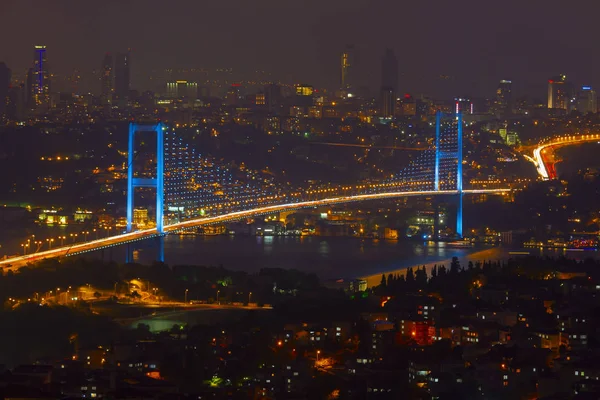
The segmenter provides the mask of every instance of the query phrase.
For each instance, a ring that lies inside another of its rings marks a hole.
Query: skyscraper
[[[566,75],[562,74],[560,76],[553,77],[548,80],[548,109],[561,109],[568,110],[568,93],[566,81]]]
[[[391,118],[394,114],[396,100],[394,92],[391,88],[385,87],[381,87],[381,116],[385,118]]]
[[[114,91],[117,98],[121,100],[127,99],[129,95],[130,85],[130,56],[129,52],[127,53],[118,53],[115,58],[115,78]]]
[[[105,101],[109,101],[112,97],[114,85],[114,62],[112,54],[106,53],[102,63],[101,76],[101,95]]]
[[[354,83],[353,80],[353,69],[355,61],[355,51],[353,45],[347,45],[344,51],[341,56],[341,89],[348,89],[352,87]]]
[[[394,94],[398,92],[398,62],[393,50],[388,48],[386,50],[382,59],[381,68],[381,88],[389,88],[393,90]]]
[[[501,80],[496,91],[495,110],[498,116],[505,116],[511,114],[513,109],[512,96],[512,82],[508,80]]]
[[[33,105],[34,107],[45,106],[49,106],[50,94],[50,83],[47,59],[46,46],[38,45],[34,47],[34,66],[32,72],[32,78],[31,85]]]
[[[595,91],[589,86],[583,86],[579,92],[577,96],[577,102],[576,107],[579,112],[583,114],[592,113],[597,113],[597,95]]]
[[[0,62],[0,121],[1,121],[6,111],[6,107],[8,99],[8,93],[10,85],[11,77],[11,70],[7,67],[5,63]]]

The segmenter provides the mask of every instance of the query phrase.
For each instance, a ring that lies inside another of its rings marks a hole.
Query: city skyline
[[[551,42],[538,40],[539,35],[551,28],[545,23],[556,17],[551,3],[539,8],[531,5],[514,8],[516,2],[508,2],[500,9],[475,4],[458,9],[442,4],[437,5],[438,13],[419,4],[397,5],[385,3],[374,6],[362,1],[344,2],[332,1],[318,9],[313,1],[302,7],[269,2],[257,7],[242,3],[234,5],[196,4],[181,0],[176,8],[152,1],[143,3],[132,1],[126,3],[108,2],[102,8],[78,4],[67,0],[51,6],[30,1],[6,1],[0,8],[8,22],[0,30],[4,38],[17,29],[27,7],[34,7],[40,11],[26,31],[8,42],[0,52],[0,58],[19,76],[28,66],[31,47],[41,42],[48,47],[52,72],[66,75],[78,68],[84,75],[100,69],[103,55],[108,51],[115,53],[132,49],[132,88],[149,89],[142,79],[151,70],[170,68],[203,67],[209,68],[226,67],[245,73],[256,70],[273,71],[273,80],[310,83],[317,87],[335,88],[339,81],[339,57],[349,43],[355,46],[358,60],[354,68],[375,96],[379,89],[381,56],[389,46],[400,61],[399,92],[420,93],[441,97],[464,95],[490,97],[501,79],[513,80],[515,96],[526,94],[543,99],[546,89],[546,77],[565,72],[571,81],[595,87],[599,77],[594,67],[600,61],[595,54],[586,52],[592,45],[592,37],[585,35],[586,21],[593,13],[582,13],[575,7],[564,11],[565,28],[576,41],[560,37]],[[168,29],[154,29],[144,22],[160,16],[179,22]],[[461,44],[437,44],[449,29]],[[50,24],[44,15],[52,15],[59,23]],[[268,23],[254,23],[253,15]],[[289,29],[288,25],[305,28]],[[248,29],[253,35],[243,35]],[[574,17],[565,19],[565,13]]]

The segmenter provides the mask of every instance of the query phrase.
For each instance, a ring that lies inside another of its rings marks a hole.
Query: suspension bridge
[[[0,265],[6,269],[15,269],[39,260],[81,254],[193,229],[200,227],[269,214],[309,208],[354,202],[416,196],[452,196],[457,200],[456,235],[462,237],[462,203],[464,194],[506,194],[511,189],[463,189],[463,125],[462,114],[443,114],[439,111],[436,116],[435,146],[421,151],[401,171],[381,181],[342,186],[323,184],[300,188],[296,188],[258,172],[225,164],[198,152],[175,131],[161,123],[145,124],[130,123],[128,141],[129,145],[127,175],[126,232],[113,236],[2,260]],[[136,190],[155,191],[155,214],[156,228],[135,230],[134,215]],[[156,155],[137,170],[141,163],[136,158],[136,136],[156,137]],[[163,241],[159,240],[159,260],[164,260]]]

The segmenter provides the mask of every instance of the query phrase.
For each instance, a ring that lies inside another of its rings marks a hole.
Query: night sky
[[[600,55],[598,51],[597,26],[600,4],[597,0],[562,1],[548,0],[415,0],[411,1],[391,0],[223,0],[217,1],[195,0],[0,0],[0,59],[19,74],[30,65],[34,44],[46,44],[53,73],[67,73],[77,67],[84,74],[99,68],[104,53],[132,48],[133,86],[142,85],[144,75],[152,69],[194,67],[232,67],[241,72],[259,69],[272,71],[274,77],[290,82],[306,82],[322,87],[337,87],[339,54],[347,43],[355,44],[359,55],[361,79],[374,90],[378,87],[380,79],[380,60],[386,46],[393,48],[399,60],[401,91],[439,96],[461,95],[490,96],[500,79],[513,79],[516,93],[545,98],[546,78],[564,72],[574,83],[600,86]],[[440,80],[439,75],[448,75],[450,80]]]

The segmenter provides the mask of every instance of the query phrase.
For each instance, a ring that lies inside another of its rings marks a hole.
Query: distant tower
[[[114,83],[114,62],[112,54],[106,53],[102,63],[101,74],[101,94],[104,101],[110,101],[113,93]]]
[[[568,110],[568,90],[567,84],[566,75],[562,74],[558,76],[553,77],[548,80],[548,109],[561,109]]]
[[[577,102],[576,107],[579,112],[583,114],[592,113],[597,113],[597,95],[595,90],[590,86],[583,86],[579,92],[577,96]]]
[[[394,114],[395,105],[396,101],[395,95],[393,89],[386,87],[381,87],[381,116],[385,118],[391,118]]]
[[[50,94],[50,83],[47,59],[46,46],[41,46],[39,45],[34,47],[34,66],[32,72],[32,78],[31,85],[33,105],[34,107],[45,106],[49,106]]]
[[[341,89],[347,89],[352,87],[354,83],[353,80],[353,70],[355,66],[355,50],[353,45],[347,45],[344,51],[341,56],[341,66],[340,64],[341,72]]]
[[[495,103],[497,112],[499,116],[505,116],[511,114],[513,110],[512,95],[512,82],[509,80],[501,80],[498,86],[496,93],[496,99]]]
[[[7,67],[5,63],[0,62],[0,122],[5,114],[8,95],[10,85],[11,77],[11,70]]]
[[[121,100],[128,98],[130,89],[130,56],[129,52],[125,53],[118,53],[115,58],[115,76],[114,91],[117,98]]]
[[[387,88],[392,89],[394,93],[398,93],[398,61],[393,51],[394,50],[387,48],[382,59],[381,68],[381,88]]]

